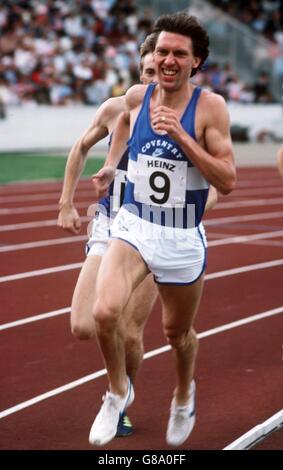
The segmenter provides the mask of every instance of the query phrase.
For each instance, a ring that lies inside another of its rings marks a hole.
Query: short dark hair
[[[141,44],[139,49],[140,53],[140,70],[142,74],[143,68],[144,58],[147,54],[155,52],[154,51],[155,47],[158,36],[158,33],[152,33],[147,36],[142,44]]]
[[[156,42],[159,34],[156,32],[154,33],[152,33],[147,36],[142,44],[141,44],[139,49],[140,53],[140,57],[141,59],[146,55],[153,52],[155,48]]]
[[[189,15],[186,11],[182,11],[169,15],[162,15],[154,22],[153,33],[155,33],[159,36],[162,31],[170,32],[183,35],[191,38],[193,47],[194,56],[201,59],[200,65],[192,70],[191,76],[195,75],[198,70],[202,66],[209,54],[209,38],[206,32],[196,17]]]

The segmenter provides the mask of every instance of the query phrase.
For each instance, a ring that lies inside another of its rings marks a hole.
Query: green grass
[[[42,155],[18,154],[0,154],[0,184],[22,181],[57,179],[62,179],[63,177],[67,157]],[[98,171],[98,169],[102,166],[104,158],[100,157],[91,158],[87,160],[83,175],[88,176]]]

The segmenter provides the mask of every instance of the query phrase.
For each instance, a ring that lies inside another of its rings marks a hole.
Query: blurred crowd
[[[60,0],[49,0],[42,2],[35,0],[19,0],[11,2],[0,1],[0,26],[1,30],[0,43],[0,95],[5,104],[45,104],[64,105],[70,103],[99,104],[109,96],[123,93],[127,87],[138,80],[139,74],[138,66],[139,62],[138,47],[152,28],[152,18],[138,18],[136,6],[134,0],[72,0],[67,2]]]
[[[9,2],[0,0],[0,104],[0,117],[4,115],[4,108],[11,105],[36,106],[41,104],[60,105],[77,104],[98,105],[109,97],[123,94],[128,87],[139,81],[139,46],[151,30],[154,19],[152,11],[147,9],[140,17],[135,0],[47,0],[43,1],[33,0],[16,0]],[[247,102],[261,101],[266,102],[273,100],[268,90],[268,78],[264,72],[258,77],[258,81],[252,86],[246,86],[233,72],[228,64],[220,67],[218,64],[208,63],[205,70],[196,76],[196,82],[221,94],[228,100]],[[221,4],[237,4],[222,0]],[[252,0],[248,5],[260,3]],[[276,3],[268,1],[263,3]]]
[[[201,71],[191,80],[196,84],[206,89],[208,89],[222,95],[227,102],[254,103],[271,103],[275,101],[270,91],[270,77],[265,71],[261,71],[254,84],[247,84],[233,71],[230,64],[228,63],[221,66],[217,63],[212,63],[208,62],[205,66],[203,71]]]
[[[270,40],[276,42],[283,47],[283,4],[282,0],[252,0],[248,1],[244,0],[209,0],[213,5],[224,10],[226,13],[242,22],[252,28],[254,31],[264,35]]]

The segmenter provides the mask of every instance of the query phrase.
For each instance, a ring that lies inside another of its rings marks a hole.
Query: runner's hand
[[[93,198],[94,202],[96,202],[103,197],[106,197],[108,194],[109,187],[113,180],[114,180],[115,174],[115,168],[114,168],[110,166],[104,166],[97,174],[93,175],[92,179],[94,190],[94,194]]]
[[[59,226],[75,235],[79,233],[82,225],[80,217],[75,207],[71,205],[65,206],[63,205],[60,210],[59,212],[57,224]]]
[[[180,122],[175,110],[162,105],[155,107],[153,113],[152,120],[152,124],[155,131],[160,132],[166,132],[174,140],[178,141],[181,135],[185,133],[185,131]]]

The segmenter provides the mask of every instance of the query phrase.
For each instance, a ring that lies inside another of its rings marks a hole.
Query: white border
[[[223,450],[245,450],[257,441],[268,434],[272,431],[276,430],[280,425],[283,425],[283,408],[281,410],[262,423],[256,426],[240,437],[224,448]]]

